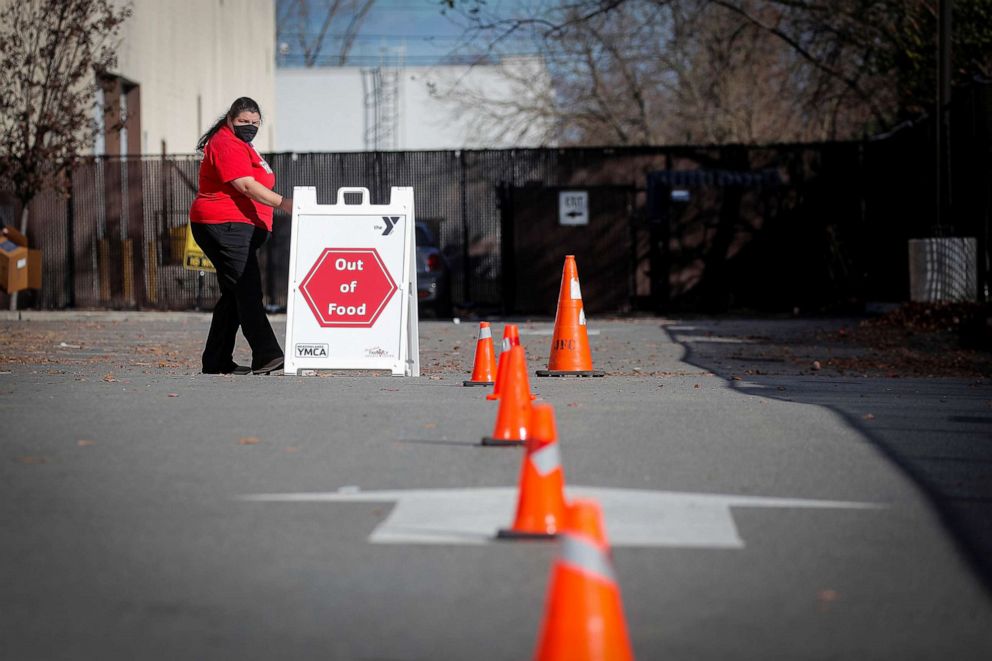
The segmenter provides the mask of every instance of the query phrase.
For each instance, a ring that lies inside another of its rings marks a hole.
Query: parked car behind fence
[[[436,240],[428,225],[418,222],[415,227],[416,239],[417,284],[419,308],[421,312],[431,309],[437,317],[451,317],[451,308],[450,267],[440,250]]]

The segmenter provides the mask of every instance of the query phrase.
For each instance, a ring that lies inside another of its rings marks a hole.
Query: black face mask
[[[250,143],[257,133],[259,127],[250,124],[246,125],[233,125],[233,131],[238,138],[245,142]]]

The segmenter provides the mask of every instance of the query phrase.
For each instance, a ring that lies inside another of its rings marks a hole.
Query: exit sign
[[[560,225],[589,225],[588,191],[561,191],[559,194],[559,221]]]

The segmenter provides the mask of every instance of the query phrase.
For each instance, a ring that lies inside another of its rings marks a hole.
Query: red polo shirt
[[[242,222],[256,225],[271,231],[272,227],[273,208],[254,201],[237,191],[230,182],[241,177],[250,176],[267,188],[272,189],[275,183],[275,176],[268,164],[257,152],[252,145],[239,139],[225,124],[210,139],[204,149],[204,157],[199,170],[199,189],[190,211],[190,220],[197,223],[214,224],[229,222]]]

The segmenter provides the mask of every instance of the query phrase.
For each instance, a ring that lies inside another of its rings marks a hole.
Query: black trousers
[[[216,268],[219,285],[222,293],[215,306],[210,329],[202,357],[202,370],[209,373],[228,372],[234,367],[233,354],[237,332],[240,327],[252,350],[252,369],[258,368],[283,354],[265,312],[260,272],[256,252],[271,235],[267,230],[243,222],[229,222],[218,224],[192,223],[192,234],[197,243]]]

